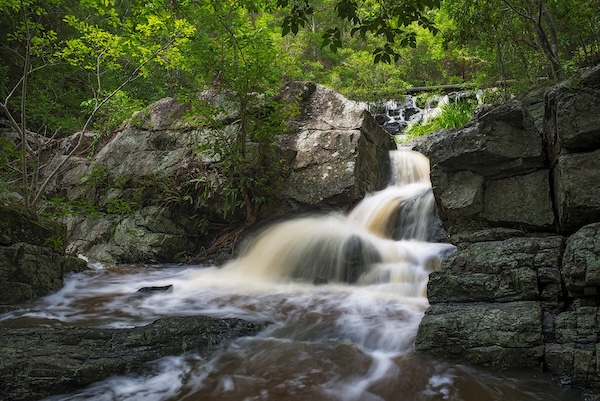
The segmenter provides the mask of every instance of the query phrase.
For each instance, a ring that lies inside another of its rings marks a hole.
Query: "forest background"
[[[258,117],[263,127],[249,118],[253,103],[275,100],[283,82],[294,80],[312,81],[326,85],[353,100],[370,101],[401,97],[410,87],[455,84],[471,88],[501,87],[502,98],[558,78],[600,60],[600,0],[359,0],[0,0],[0,111],[9,127],[21,134],[21,142],[0,141],[0,170],[5,178],[0,186],[21,182],[25,205],[36,205],[44,195],[43,186],[34,179],[36,151],[24,134],[32,133],[56,140],[87,129],[96,132],[98,143],[135,112],[166,96],[193,102],[199,92],[209,89],[230,95],[239,108],[241,124],[233,154],[242,155],[234,165],[248,164],[246,145],[249,137],[269,142],[280,127],[282,114],[270,113],[268,125],[264,115]]]

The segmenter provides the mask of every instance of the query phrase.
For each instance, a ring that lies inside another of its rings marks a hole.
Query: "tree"
[[[173,61],[178,46],[183,44],[193,32],[193,28],[185,20],[177,19],[163,13],[159,16],[151,13],[122,18],[114,2],[110,0],[85,2],[92,9],[81,7],[77,11],[88,13],[89,18],[81,18],[72,14],[64,14],[64,21],[76,34],[63,40],[59,39],[55,31],[47,28],[37,20],[31,18],[46,15],[47,11],[43,4],[32,0],[11,1],[2,5],[1,11],[8,11],[19,17],[20,24],[7,36],[13,43],[11,51],[18,55],[21,62],[22,73],[10,88],[4,91],[0,107],[19,137],[20,152],[14,153],[20,166],[8,161],[3,163],[19,173],[21,180],[21,192],[25,206],[35,208],[43,197],[46,186],[71,157],[80,150],[83,136],[99,111],[129,84],[146,73],[146,67],[152,62],[168,63],[163,60]],[[79,133],[75,145],[52,172],[47,173],[43,182],[38,181],[43,166],[41,157],[44,149],[54,136],[32,135],[28,128],[29,85],[32,76],[65,61],[72,66],[90,72],[92,77],[92,102],[90,111]],[[11,102],[15,93],[20,93],[19,105],[12,107]],[[100,16],[104,25],[91,23],[92,16]],[[106,85],[107,78],[111,72],[117,72],[116,77]],[[53,6],[59,2],[50,2]],[[124,26],[130,29],[120,29]]]
[[[416,47],[416,33],[409,27],[415,23],[433,32],[437,31],[427,14],[427,9],[438,8],[442,0],[416,0],[410,1],[388,0],[368,0],[360,2],[355,0],[337,0],[334,7],[336,15],[342,26],[334,26],[326,30],[322,37],[322,45],[328,47],[334,52],[344,45],[344,33],[348,24],[352,36],[357,35],[366,40],[368,33],[384,39],[384,44],[375,48],[373,52],[375,62],[387,62],[398,61],[400,56],[393,46],[396,42],[403,46]],[[315,12],[316,0],[277,0],[277,6],[283,8],[287,13],[282,22],[282,32],[284,36],[290,33],[297,34],[300,28],[307,25]]]
[[[273,200],[273,188],[282,170],[274,156],[274,139],[285,130],[285,117],[288,113],[285,105],[275,99],[281,84],[281,73],[279,67],[277,50],[271,38],[271,33],[260,16],[260,9],[245,3],[243,8],[237,1],[221,1],[213,0],[206,4],[207,10],[198,10],[205,16],[202,26],[198,26],[198,32],[195,45],[199,47],[198,67],[211,77],[211,90],[219,92],[226,101],[219,105],[206,104],[202,114],[208,116],[207,126],[215,128],[213,139],[201,147],[201,151],[211,153],[219,157],[219,172],[222,178],[221,192],[227,196],[223,212],[225,216],[240,209],[244,211],[245,226],[249,226],[254,223],[259,204]],[[233,124],[221,122],[218,116],[233,112],[226,107],[234,105],[236,118]]]
[[[597,11],[600,4],[597,0],[574,0],[567,2],[555,0],[484,0],[476,2],[464,0],[443,0],[441,11],[449,16],[456,24],[455,28],[444,29],[442,35],[448,43],[454,43],[462,46],[467,53],[484,61],[482,69],[490,84],[508,79],[538,83],[541,77],[559,78],[583,60],[593,58],[600,50],[600,35],[597,28],[600,21],[600,15]]]
[[[507,0],[502,0],[508,7],[528,24],[532,26],[535,32],[538,44],[551,67],[549,76],[553,79],[562,77],[564,74],[564,69],[560,60],[558,36],[554,20],[549,10],[546,6],[543,0],[528,0],[524,5],[519,3]]]

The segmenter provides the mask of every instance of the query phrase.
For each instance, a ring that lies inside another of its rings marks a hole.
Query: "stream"
[[[561,387],[539,372],[501,374],[433,359],[414,352],[414,340],[422,317],[428,306],[426,287],[429,272],[439,267],[441,258],[454,250],[452,245],[436,242],[435,209],[430,186],[428,160],[415,152],[399,151],[391,154],[395,169],[390,187],[367,197],[348,214],[338,212],[297,217],[260,229],[238,257],[223,266],[107,266],[90,262],[90,270],[68,276],[63,289],[41,300],[36,306],[0,316],[0,321],[9,326],[62,325],[123,328],[144,325],[164,316],[206,315],[216,317],[234,317],[271,324],[255,337],[241,338],[204,356],[193,353],[170,356],[153,362],[136,374],[109,378],[72,394],[50,397],[45,400],[153,401],[204,400],[233,401],[269,400],[294,401],[395,401],[525,401],[580,400],[582,396],[573,390]],[[140,295],[137,290],[144,287],[159,287],[172,285],[171,291]]]

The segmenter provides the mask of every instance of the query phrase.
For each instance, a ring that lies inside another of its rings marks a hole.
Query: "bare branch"
[[[507,0],[502,0],[512,11],[516,13],[520,16],[526,19],[529,19],[534,20],[530,14],[518,9],[517,8],[516,6]]]
[[[89,116],[79,134],[77,142],[73,148],[45,179],[38,190],[36,195],[32,203],[34,205],[39,202],[48,184],[54,177],[79,149],[81,145],[84,135],[92,121],[96,113],[125,86],[136,79],[143,67],[172,45],[176,39],[176,37],[172,37],[167,43],[157,50],[150,56],[135,68],[128,78],[124,81],[114,90],[96,106]]]

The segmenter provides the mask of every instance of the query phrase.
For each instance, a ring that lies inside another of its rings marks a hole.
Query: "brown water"
[[[396,176],[395,185],[369,197],[349,215],[303,216],[262,230],[248,245],[241,257],[219,268],[207,266],[107,266],[92,264],[92,270],[68,277],[62,290],[44,299],[35,307],[0,316],[3,324],[17,326],[45,324],[129,327],[146,324],[162,316],[207,315],[218,317],[236,317],[273,323],[256,337],[240,339],[205,357],[192,354],[168,357],[151,364],[140,373],[107,379],[77,393],[50,398],[54,400],[150,400],[163,401],[190,400],[373,401],[377,400],[394,401],[484,401],[579,400],[581,395],[560,387],[538,373],[530,372],[506,376],[435,360],[416,353],[412,346],[419,323],[428,304],[425,292],[428,274],[453,247],[431,242],[429,226],[433,217],[414,214],[431,214],[431,192],[423,168],[428,168],[421,155],[410,153],[392,156],[409,164],[412,157],[417,161],[407,169],[409,178]],[[132,295],[141,287],[170,285],[174,291],[141,297]],[[390,221],[399,221],[403,230],[390,230]]]

